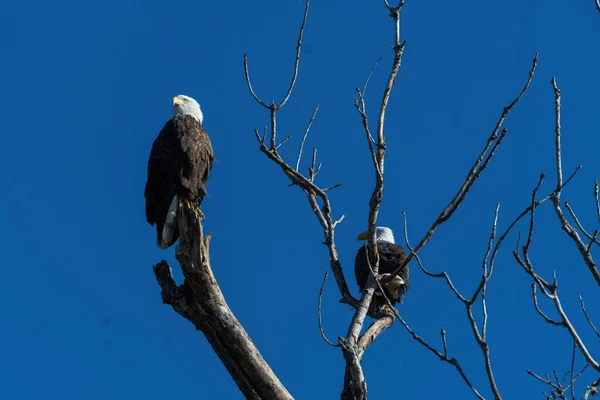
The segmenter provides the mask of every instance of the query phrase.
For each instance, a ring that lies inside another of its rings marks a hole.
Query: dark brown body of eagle
[[[405,249],[403,247],[390,242],[378,240],[377,243],[379,256],[380,257],[378,275],[389,274],[395,271],[407,257]],[[402,301],[403,294],[408,290],[409,274],[409,267],[407,263],[400,271],[397,275],[405,282],[399,286],[390,281],[387,285],[381,284],[387,297],[393,305]],[[366,246],[361,246],[358,251],[355,261],[355,271],[356,281],[359,287],[361,294],[365,287],[370,273],[370,269],[367,260]],[[382,306],[387,304],[386,299],[381,295],[381,291],[377,285],[372,302],[372,306],[379,310]],[[392,291],[389,290],[392,286]]]
[[[149,224],[156,225],[158,246],[165,249],[175,243],[179,236],[179,231],[175,225],[169,239],[162,240],[163,229],[172,200],[177,196],[179,201],[186,200],[199,205],[207,194],[206,183],[208,179],[212,164],[215,159],[211,142],[201,123],[191,116],[187,115],[176,115],[166,123],[153,144],[148,163],[148,177],[145,188],[146,210],[146,217]]]

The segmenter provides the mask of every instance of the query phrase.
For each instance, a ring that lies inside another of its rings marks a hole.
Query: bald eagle
[[[157,233],[157,245],[164,250],[176,242],[179,236],[179,232],[177,224],[177,208],[180,201],[187,200],[199,206],[207,192],[206,185],[212,165],[215,159],[211,142],[206,132],[202,127],[203,117],[199,104],[192,98],[184,95],[179,95],[173,98],[172,118],[164,126],[153,143],[148,163],[148,176],[145,188],[146,210],[146,217],[149,225],[156,225]]]
[[[378,272],[380,276],[394,272],[406,258],[406,252],[403,247],[395,244],[393,233],[391,229],[387,227],[376,227],[376,238],[379,255],[379,268]],[[402,301],[403,294],[408,290],[409,272],[409,267],[407,264],[396,276],[385,285],[381,284],[386,294],[392,305]],[[359,248],[355,261],[355,275],[361,294],[367,283],[370,274],[370,270],[367,258],[367,252],[364,245]],[[372,304],[378,310],[387,303],[378,286],[375,293]],[[367,231],[359,235],[357,240],[367,240]]]

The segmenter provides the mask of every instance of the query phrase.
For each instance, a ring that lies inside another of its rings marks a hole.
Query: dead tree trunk
[[[175,311],[194,324],[197,329],[203,332],[209,342],[246,398],[260,400],[288,400],[293,398],[282,384],[263,358],[254,344],[227,304],[211,270],[209,253],[210,233],[204,238],[202,225],[194,206],[185,202],[179,205],[178,214],[180,241],[176,250],[176,256],[181,266],[185,280],[181,286],[177,286],[173,278],[170,266],[163,260],[154,266],[154,271],[161,289],[163,302],[172,306]]]

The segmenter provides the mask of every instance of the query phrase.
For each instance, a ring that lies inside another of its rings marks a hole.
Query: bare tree
[[[335,341],[327,340],[323,327],[319,326],[323,338],[329,345],[340,349],[346,364],[341,399],[367,399],[368,388],[361,362],[366,351],[375,340],[397,320],[414,339],[443,362],[452,366],[476,398],[485,399],[481,387],[468,376],[457,357],[450,355],[445,329],[440,330],[441,344],[436,346],[415,332],[387,298],[388,307],[378,311],[370,306],[374,293],[413,259],[426,276],[442,280],[464,308],[474,341],[479,346],[489,389],[494,399],[502,399],[501,388],[494,375],[490,346],[487,339],[488,319],[486,292],[501,245],[522,219],[529,217],[529,228],[525,245],[514,251],[514,258],[532,280],[533,305],[541,317],[549,324],[565,328],[574,340],[571,370],[561,380],[555,370],[553,378],[527,371],[548,387],[547,399],[575,399],[575,382],[583,377],[586,370],[595,370],[596,374],[581,396],[583,400],[598,394],[600,365],[570,320],[559,299],[557,274],[550,283],[535,271],[529,253],[533,240],[536,209],[549,200],[564,232],[571,238],[593,278],[600,286],[600,274],[592,256],[593,245],[600,246],[599,229],[590,234],[585,230],[569,203],[563,203],[576,227],[570,223],[562,210],[561,197],[563,189],[578,172],[579,167],[564,181],[561,157],[560,92],[553,77],[552,83],[555,95],[557,184],[546,197],[538,199],[537,194],[544,179],[543,173],[532,194],[531,200],[502,233],[498,235],[499,203],[495,210],[488,242],[481,263],[481,277],[470,293],[458,291],[448,271],[432,272],[424,266],[419,253],[429,242],[438,228],[451,219],[493,159],[508,133],[503,124],[513,108],[526,93],[533,79],[539,61],[536,53],[525,83],[512,102],[505,106],[462,183],[416,246],[411,246],[407,226],[408,218],[404,212],[404,235],[410,254],[394,274],[379,275],[379,255],[374,234],[384,193],[386,148],[385,123],[389,100],[399,73],[406,44],[400,37],[400,17],[404,0],[394,6],[383,0],[393,22],[390,29],[393,57],[386,83],[382,89],[381,102],[377,105],[375,123],[370,120],[365,97],[370,78],[379,61],[375,63],[362,89],[357,89],[356,109],[361,122],[372,161],[375,184],[369,201],[368,226],[368,261],[371,268],[371,276],[359,299],[350,293],[336,247],[335,230],[345,216],[335,213],[327,192],[338,188],[340,184],[319,185],[315,180],[323,164],[317,161],[317,148],[313,149],[306,174],[300,171],[305,142],[319,109],[317,104],[304,132],[295,163],[285,160],[278,151],[292,137],[278,138],[277,112],[288,102],[298,78],[303,36],[307,23],[310,4],[307,0],[297,42],[292,77],[286,93],[280,102],[266,102],[257,95],[251,83],[248,59],[244,54],[244,70],[249,92],[257,103],[268,111],[270,124],[262,131],[254,130],[260,151],[280,169],[303,192],[323,231],[324,243],[328,250],[330,266],[341,297],[340,302],[355,309],[346,334]],[[201,222],[192,205],[181,203],[178,212],[181,222],[181,239],[176,252],[185,277],[182,286],[175,285],[169,265],[164,260],[153,267],[162,291],[163,301],[202,331],[246,398],[253,399],[289,399],[293,398],[274,374],[228,306],[212,273],[209,254],[210,234],[204,236]],[[549,317],[538,304],[538,290],[554,304],[558,318]],[[583,298],[579,296],[582,311],[595,334],[600,337],[584,306]],[[600,204],[597,180],[593,191],[600,222]],[[584,357],[585,365],[576,372],[576,353]],[[321,320],[321,301],[326,275],[319,296],[319,324]],[[367,316],[373,320],[367,327]]]

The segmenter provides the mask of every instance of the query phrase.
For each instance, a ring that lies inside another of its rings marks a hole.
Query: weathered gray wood
[[[154,266],[154,271],[161,289],[163,302],[172,306],[175,311],[194,324],[197,329],[203,332],[209,342],[246,398],[256,400],[287,400],[293,398],[286,389],[263,358],[249,336],[228,306],[212,272],[209,255],[210,233],[204,239],[202,226],[195,206],[183,201],[179,206],[178,212],[180,235],[180,241],[177,247],[176,254],[186,280],[180,287],[175,284],[170,267],[166,261],[162,261]]]

